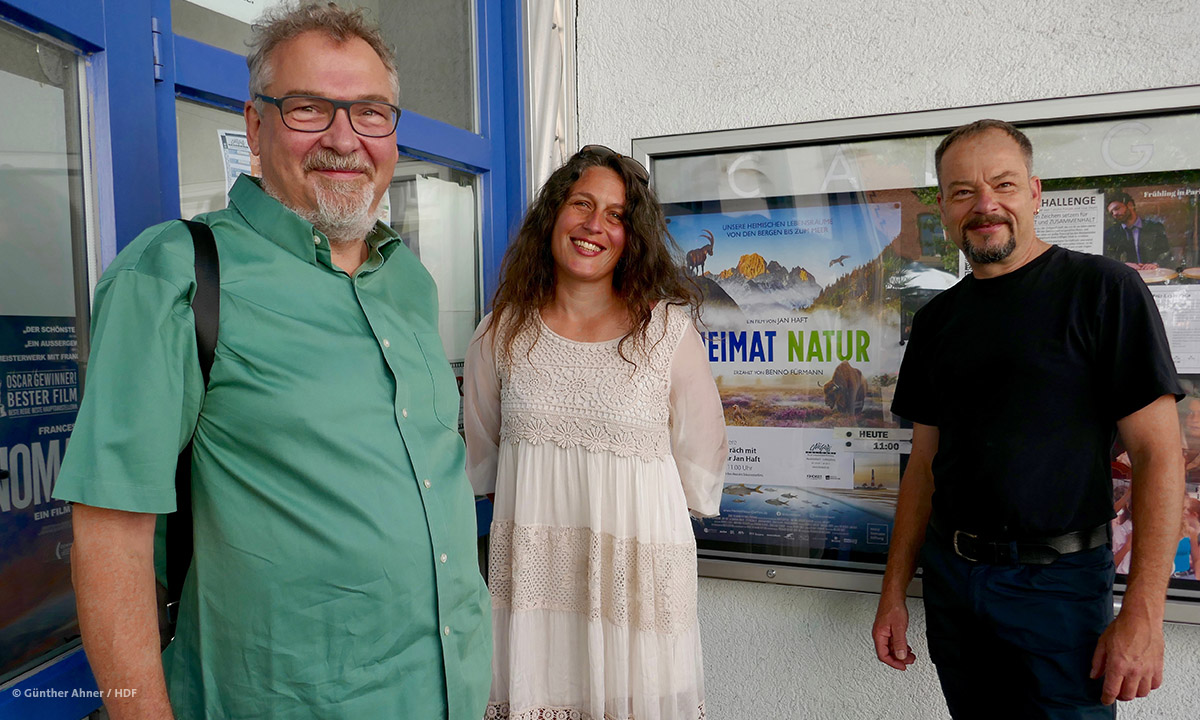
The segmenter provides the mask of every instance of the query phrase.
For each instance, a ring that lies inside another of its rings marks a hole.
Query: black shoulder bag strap
[[[191,305],[194,317],[200,367],[204,384],[207,388],[214,359],[219,323],[219,291],[220,281],[219,258],[211,229],[203,223],[184,220],[193,238],[196,290]],[[193,532],[191,496],[192,439],[187,444],[178,457],[175,484],[177,510],[167,517],[166,557],[168,602],[167,609],[168,619],[172,626],[176,621],[183,584],[191,562],[193,551]]]

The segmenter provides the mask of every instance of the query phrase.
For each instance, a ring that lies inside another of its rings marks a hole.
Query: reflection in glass
[[[478,222],[475,175],[426,162],[403,161],[398,164],[390,190],[392,227],[399,232],[407,247],[417,255],[437,283],[440,313],[439,328],[447,356],[453,363],[462,363],[469,341],[479,320]],[[461,364],[455,367],[461,377]]]
[[[8,99],[1,110],[4,130],[0,135],[0,256],[0,315],[44,315],[71,316],[75,315],[72,239],[76,231],[82,240],[82,190],[80,184],[79,116],[74,56],[43,42],[37,42],[0,27],[0,96]]]
[[[237,172],[227,172],[223,154],[225,150],[221,141],[221,133],[237,133],[244,136],[245,122],[240,114],[192,102],[176,100],[177,141],[180,183],[181,216],[191,218],[198,214],[224,208],[227,202],[226,194]]]
[[[377,20],[385,38],[395,51],[400,83],[399,105],[403,108],[469,131],[477,131],[474,1],[470,0],[409,0],[403,3],[393,3],[382,0],[341,0],[339,6],[364,8],[370,18]],[[242,55],[246,54],[251,31],[250,23],[226,16],[186,0],[171,0],[172,28],[176,34]]]
[[[0,645],[0,684],[70,646],[79,633],[69,563],[72,536],[68,506],[49,497],[78,405],[81,374],[77,344],[87,327],[88,306],[83,167],[78,58],[69,51],[0,23],[0,142],[0,472]]]
[[[172,29],[175,34],[195,40],[241,55],[247,54],[247,43],[250,37],[250,24],[222,14],[186,0],[171,0],[171,13]]]
[[[402,4],[381,2],[377,15],[386,38],[395,50],[400,82],[400,107],[469,131],[477,132],[474,11],[475,2],[471,0],[408,0]]]

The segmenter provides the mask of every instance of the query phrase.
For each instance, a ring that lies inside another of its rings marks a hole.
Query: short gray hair
[[[991,130],[999,130],[1005,133],[1018,144],[1023,156],[1027,171],[1031,176],[1033,167],[1033,151],[1031,142],[1023,132],[1010,123],[994,119],[982,119],[972,123],[958,127],[948,134],[941,142],[935,152],[935,167],[938,177],[939,188],[941,185],[941,169],[943,156],[950,146],[959,140],[975,136]]]
[[[349,10],[338,7],[334,2],[310,0],[287,2],[267,10],[253,26],[247,59],[249,71],[249,90],[251,99],[259,103],[255,96],[263,92],[273,79],[273,69],[269,56],[278,46],[306,32],[320,32],[341,44],[355,38],[363,40],[374,50],[388,72],[396,102],[399,97],[399,81],[393,53],[376,24],[367,19],[362,9]]]

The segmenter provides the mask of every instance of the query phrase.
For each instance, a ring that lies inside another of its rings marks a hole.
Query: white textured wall
[[[1009,0],[1005,2],[953,2],[937,0],[578,0],[577,25],[578,122],[580,143],[602,143],[627,150],[634,137],[734,128],[1200,83],[1200,4],[1195,0]]]
[[[628,150],[634,137],[778,124],[1200,83],[1200,1],[1026,0],[987,3],[935,2],[924,0],[579,0],[576,32],[579,141]],[[922,660],[903,675],[877,663],[867,637],[874,610],[875,596],[706,579],[699,586],[710,716],[714,720],[943,718],[947,716],[923,642],[924,619],[919,602],[913,602],[914,647]],[[1121,718],[1193,718],[1200,706],[1200,627],[1168,625],[1166,685],[1149,698],[1122,705]]]

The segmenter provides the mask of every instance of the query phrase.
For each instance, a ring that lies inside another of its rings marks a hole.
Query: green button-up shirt
[[[220,325],[214,365],[207,391],[200,376],[190,299],[195,290],[191,236],[178,221],[150,228],[118,255],[97,286],[87,389],[54,494],[60,499],[135,512],[164,513],[174,511],[174,468],[178,452],[195,429],[193,469],[194,559],[184,590],[177,637],[165,654],[170,698],[180,718],[335,718],[476,720],[482,716],[490,683],[491,633],[487,590],[478,570],[472,494],[464,474],[464,447],[457,430],[459,392],[438,337],[436,289],[431,277],[391,231],[380,224],[369,239],[370,257],[351,278],[332,264],[328,239],[243,176],[230,191],[230,208],[201,217],[213,229],[221,264]]]

